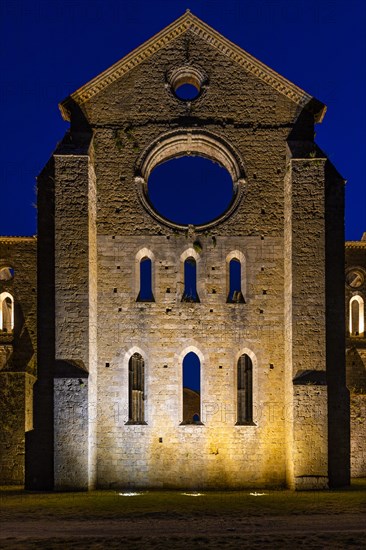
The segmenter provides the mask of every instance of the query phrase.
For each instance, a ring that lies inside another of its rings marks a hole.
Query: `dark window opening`
[[[201,402],[200,360],[194,352],[190,352],[185,357],[183,361],[183,424],[201,424],[200,416]]]
[[[253,423],[253,405],[252,401],[253,383],[252,379],[253,375],[252,361],[248,355],[244,354],[239,358],[237,366],[237,424],[249,424]]]
[[[195,258],[190,257],[185,260],[184,265],[184,290],[182,300],[182,302],[200,302],[199,297],[197,291],[197,268]]]
[[[144,302],[154,302],[154,298],[152,288],[152,262],[150,258],[145,257],[140,260],[140,290],[138,296],[137,301]]]
[[[229,266],[229,291],[227,301],[229,303],[245,303],[244,297],[242,293],[241,286],[241,262],[235,258],[230,261]]]
[[[129,414],[128,423],[133,424],[144,424],[144,361],[141,355],[135,352],[131,357],[129,361]]]

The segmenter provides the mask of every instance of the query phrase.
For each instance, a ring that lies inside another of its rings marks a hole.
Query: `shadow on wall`
[[[349,390],[353,393],[366,393],[366,349],[363,351],[365,355],[363,359],[360,355],[361,351],[353,347],[347,352],[346,357],[346,368],[347,386]]]

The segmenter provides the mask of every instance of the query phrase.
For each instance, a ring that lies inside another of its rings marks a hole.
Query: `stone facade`
[[[37,360],[36,355],[36,291],[37,279],[36,238],[0,237],[0,367],[0,483],[23,484],[25,467],[25,433],[33,429],[33,385],[35,381]]]
[[[360,241],[352,241],[346,242],[346,291],[345,295],[346,305],[346,357],[347,383],[351,396],[351,476],[356,477],[366,477],[366,341],[365,322],[366,284],[366,232]]]
[[[26,487],[36,489],[77,489],[120,487],[179,488],[231,488],[278,486],[305,489],[349,484],[349,397],[345,382],[344,351],[344,287],[343,180],[313,141],[315,122],[321,122],[325,106],[235,46],[188,12],[166,29],[64,101],[60,107],[71,128],[38,178],[38,380],[34,390],[34,429],[26,434]],[[186,226],[170,222],[153,209],[148,196],[149,175],[161,162],[184,155],[199,155],[216,161],[228,171],[233,181],[233,200],[226,213],[205,225]],[[183,391],[183,360],[192,351],[199,357],[201,382],[199,395]],[[198,302],[184,301],[184,268],[187,258],[196,261]],[[153,301],[139,301],[141,261],[151,260]],[[230,261],[240,261],[242,299],[228,304]],[[239,362],[244,355],[251,372],[245,375],[246,417],[239,416],[239,403],[244,391],[239,380]],[[180,99],[176,92],[184,82],[195,85],[198,97],[191,101]],[[198,407],[198,421],[186,423],[183,410]],[[137,357],[138,377],[131,366],[131,356]]]

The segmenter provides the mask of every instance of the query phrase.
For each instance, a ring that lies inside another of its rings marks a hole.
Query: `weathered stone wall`
[[[33,421],[32,414],[33,385],[35,380],[33,376],[26,373],[16,372],[0,372],[0,417],[1,421],[0,438],[0,469],[1,475],[0,479],[2,484],[13,484],[22,485],[24,481],[25,447],[25,432],[31,430]]]
[[[6,292],[12,296],[14,301],[14,326],[12,331],[5,332],[0,330],[0,483],[15,484],[24,484],[25,454],[25,432],[31,430],[33,422],[32,405],[32,390],[37,370],[36,343],[36,239],[32,237],[0,237],[0,268],[8,267],[13,270],[13,277],[7,280],[0,277],[0,294]]]
[[[37,260],[36,253],[37,241],[35,237],[0,237],[0,268],[9,267],[14,270],[14,277],[8,280],[0,278],[0,293],[7,292],[14,298],[14,330],[8,334],[0,331],[0,343],[12,345],[12,352],[10,356],[2,367],[3,369],[29,373],[35,376],[37,367],[36,356],[36,319],[37,279]]]
[[[141,61],[136,66],[83,103],[70,100],[72,130],[54,156],[55,198],[54,247],[55,269],[55,352],[49,351],[49,364],[61,361],[89,371],[87,408],[86,393],[73,378],[62,376],[55,383],[55,466],[58,487],[69,487],[66,474],[71,468],[77,438],[83,448],[77,468],[89,471],[74,478],[90,486],[190,487],[231,488],[286,484],[301,488],[324,487],[328,482],[328,429],[326,372],[325,231],[325,158],[314,158],[313,114],[278,91],[267,81],[242,67],[201,36],[189,29]],[[181,229],[158,220],[144,205],[144,166],[152,143],[161,144],[171,130],[188,138],[177,154],[202,154],[217,161],[227,142],[238,164],[238,184],[241,194],[233,214],[206,229],[189,227]],[[182,361],[193,350],[201,360],[201,425],[182,425]],[[145,363],[145,425],[128,424],[128,363],[132,353],[140,353]],[[253,425],[236,425],[236,364],[243,352],[253,360]],[[168,77],[177,66],[198,66],[205,75],[205,84],[198,99],[189,102],[178,100],[171,88]],[[227,304],[227,257],[234,251],[243,259],[245,304]],[[155,302],[137,302],[139,258],[147,251],[153,265]],[[183,303],[183,261],[188,254],[196,258],[199,303]],[[88,463],[85,454],[86,422],[84,413],[68,432],[64,418],[70,404],[88,411]],[[189,136],[202,129],[216,142],[211,147],[194,142]],[[293,379],[309,371],[321,374],[309,386]],[[92,132],[92,142],[82,149],[78,132]],[[289,139],[297,141],[289,156],[287,143]]]
[[[37,235],[37,378],[33,391],[33,430],[26,433],[25,485],[27,489],[38,490],[50,490],[53,486],[53,385],[55,354],[55,305],[55,268],[55,258],[54,251],[55,247],[54,228],[55,219],[54,210],[54,163],[52,158],[47,164],[38,178],[37,197],[38,204]]]
[[[346,344],[347,348],[346,359],[347,383],[351,396],[351,476],[356,477],[366,477],[366,341],[365,334],[353,335],[349,332],[350,301],[353,296],[360,296],[366,304],[366,243],[365,234],[362,241],[346,242],[346,288],[345,299],[346,321]],[[355,269],[362,276],[354,284],[352,275]]]
[[[321,489],[328,488],[328,428],[326,410],[327,412],[327,390],[326,386],[318,385],[299,385],[294,387],[294,400],[293,404],[294,426],[293,431],[294,435],[293,456],[295,477],[293,486],[297,489]]]
[[[326,362],[326,340],[325,321],[326,317],[325,294],[325,246],[324,201],[325,189],[324,158],[290,158],[285,186],[285,305],[286,395],[290,401],[292,394],[293,420],[289,419],[287,430],[288,476],[287,481],[290,486],[297,487],[298,481],[303,485],[304,476],[317,475],[322,481],[323,486],[328,484],[328,434],[327,393],[322,386],[316,384],[314,391],[301,384],[301,376],[308,371],[323,373],[325,380]],[[293,379],[297,380],[296,389],[292,389]],[[315,383],[317,384],[319,375],[315,375]]]
[[[282,269],[281,239],[250,237],[246,238],[199,236],[202,249],[197,262],[199,304],[182,303],[183,283],[182,254],[193,247],[193,240],[181,235],[169,236],[118,237],[99,236],[98,335],[99,372],[98,377],[98,439],[99,443],[98,484],[102,486],[134,484],[138,486],[192,487],[203,486],[235,487],[265,484],[280,485],[284,483],[285,472],[283,440],[285,428],[283,393],[283,320],[282,277],[278,275]],[[195,351],[201,359],[201,415],[204,426],[180,426],[183,419],[182,396],[182,361],[188,351]],[[236,426],[236,364],[240,355],[246,352],[253,354],[254,377],[254,426]],[[144,357],[146,368],[146,395],[145,406],[147,426],[126,425],[128,418],[128,359],[136,350]],[[235,249],[245,254],[247,268],[246,276],[247,284],[246,304],[227,304],[226,256]],[[155,303],[136,302],[137,294],[135,256],[146,247],[154,254]]]
[[[88,459],[89,451],[88,432],[89,428],[88,401],[87,397],[88,391],[88,380],[84,378],[55,378],[54,387],[55,396],[54,403],[54,432],[55,436],[54,461],[54,484],[56,490],[81,489],[87,490],[89,486],[88,477]]]
[[[366,442],[365,444],[366,436],[366,394],[355,394],[351,393],[351,473],[352,477],[366,477]]]
[[[36,260],[35,239],[0,238],[0,264],[14,267],[16,275],[12,281],[0,280],[0,291],[10,291],[15,299],[15,331],[0,333],[0,482],[22,483],[24,474],[24,435],[26,431],[26,487],[34,489],[84,489],[96,487],[184,487],[235,488],[266,485],[310,489],[349,483],[349,397],[345,385],[343,308],[343,181],[313,142],[315,100],[305,108],[284,92],[288,84],[252,65],[236,63],[238,52],[228,55],[228,44],[218,47],[216,38],[191,27],[146,55],[142,52],[122,78],[114,79],[83,103],[70,99],[71,128],[38,179],[39,220],[38,231],[38,366],[36,359]],[[239,192],[230,215],[207,228],[178,228],[153,215],[145,195],[149,171],[143,171],[153,146],[158,147],[174,134],[185,137],[165,159],[163,151],[158,162],[184,154],[199,154],[233,167],[233,181]],[[347,340],[347,383],[351,390],[352,475],[365,475],[365,337],[350,335]],[[200,424],[183,425],[182,363],[189,351],[197,353],[201,363]],[[145,425],[128,423],[128,361],[134,352],[142,355],[145,366]],[[237,426],[237,360],[245,352],[253,363],[253,423]],[[171,79],[176,68],[195,67],[203,78],[199,97],[193,101],[181,101],[172,90]],[[244,303],[228,304],[228,257],[241,258]],[[139,302],[139,260],[147,254],[152,260],[154,303]],[[196,257],[199,303],[182,302],[184,283],[184,257]],[[348,246],[347,268],[365,266],[365,247]],[[348,326],[350,297],[355,294],[365,299],[365,283],[356,289],[346,286],[346,321]],[[36,370],[39,378],[34,387],[34,419],[31,399]]]
[[[344,356],[345,358],[344,292],[344,181],[329,161],[325,165],[325,279],[326,321],[326,348],[328,400],[329,479],[331,487],[348,486],[350,482],[350,415],[349,392],[346,386]]]
[[[89,372],[89,402],[96,403],[96,367],[97,359],[96,336],[96,228],[95,222],[96,196],[94,170],[87,155],[71,155],[59,150],[55,162],[56,181],[55,196],[55,322],[56,360],[70,362]],[[96,448],[96,421],[91,416],[89,425],[84,423],[73,427],[73,438],[67,440],[62,436],[64,445],[58,443],[63,428],[55,428],[55,482],[58,487],[73,486],[80,488],[94,487],[97,466],[92,458]],[[68,448],[68,443],[76,439],[84,440],[90,448],[79,456],[79,468],[75,467],[72,482],[67,479],[67,470],[63,469],[60,453],[67,463],[71,452]],[[88,392],[84,391],[80,394],[78,386],[68,383],[67,390],[71,404],[75,398],[78,403],[83,397],[86,414],[88,413]],[[58,385],[55,389],[55,408],[63,410],[62,394],[67,389]],[[90,480],[85,487],[85,478]],[[76,436],[77,428],[81,433]]]

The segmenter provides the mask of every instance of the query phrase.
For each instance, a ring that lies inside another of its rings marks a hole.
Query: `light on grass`
[[[193,492],[191,493],[182,493],[182,495],[187,496],[197,497],[200,496],[204,496],[204,493]]]
[[[120,497],[138,497],[144,494],[145,493],[118,493]]]
[[[267,496],[267,494],[266,493],[262,493],[254,492],[249,494],[252,496],[257,496],[255,497],[262,496]]]

